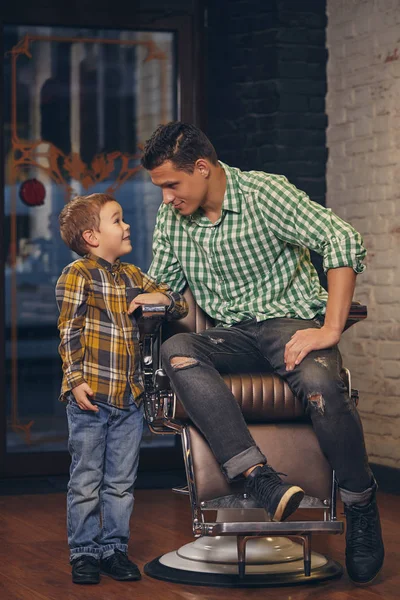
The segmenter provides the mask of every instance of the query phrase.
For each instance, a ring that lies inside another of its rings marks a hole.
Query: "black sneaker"
[[[246,479],[245,486],[245,491],[260,503],[268,513],[272,521],[283,521],[293,513],[299,506],[304,496],[304,492],[300,487],[291,485],[284,484],[277,473],[270,465],[266,464],[261,467],[256,467]]]
[[[126,581],[141,580],[141,575],[139,569],[134,563],[130,561],[126,553],[116,549],[112,555],[100,561],[100,567],[101,573],[120,581]]]
[[[100,581],[100,561],[91,555],[81,555],[71,561],[72,569],[72,581],[76,584],[98,584]]]
[[[384,559],[384,549],[379,514],[375,496],[367,506],[344,506],[347,524],[346,533],[346,563],[347,571],[351,580],[357,584],[368,584],[376,577],[382,567]]]

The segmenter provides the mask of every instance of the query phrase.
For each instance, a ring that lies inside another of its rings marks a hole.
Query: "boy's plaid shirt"
[[[60,314],[58,321],[61,341],[59,351],[63,364],[64,373],[60,398],[65,401],[65,394],[85,381],[94,392],[93,400],[110,404],[120,408],[127,407],[133,395],[136,405],[140,403],[143,390],[143,377],[140,364],[139,333],[135,318],[127,314],[129,302],[140,293],[162,292],[168,296],[171,302],[168,311],[171,318],[179,318],[187,314],[187,303],[181,295],[171,291],[168,285],[158,283],[134,265],[117,261],[112,265],[99,257],[89,254],[65,267],[56,285],[56,298]]]
[[[310,260],[309,248],[322,255],[325,270],[346,266],[352,267],[357,274],[366,268],[362,263],[366,253],[360,234],[328,209],[311,201],[305,193],[300,191],[283,176],[252,171],[244,172],[220,163],[225,170],[227,182],[221,217],[213,224],[199,211],[190,216],[183,216],[170,205],[161,205],[158,214],[153,244],[154,258],[148,273],[169,284],[173,289],[180,290],[188,283],[198,304],[219,324],[230,325],[252,317],[258,321],[279,317],[310,319],[326,311],[327,292],[320,286],[318,275]]]

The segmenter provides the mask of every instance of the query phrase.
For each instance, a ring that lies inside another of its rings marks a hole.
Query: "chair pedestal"
[[[176,550],[159,557],[145,566],[145,574],[155,578],[185,584],[233,587],[262,587],[272,585],[291,585],[326,580],[341,576],[343,572],[341,565],[314,551],[311,555],[311,573],[309,577],[304,577],[303,546],[286,537],[265,537],[248,540],[246,548],[246,574],[243,580],[238,577],[237,537],[227,535],[214,537],[202,536]],[[237,522],[249,519],[240,511],[230,509],[218,511],[216,520],[223,522]],[[261,510],[252,510],[252,516],[256,522],[267,521],[265,512]]]

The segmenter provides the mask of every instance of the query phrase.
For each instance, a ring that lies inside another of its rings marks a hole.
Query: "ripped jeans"
[[[173,388],[191,419],[204,435],[224,473],[230,481],[257,463],[266,463],[266,458],[257,447],[248,429],[236,400],[219,374],[262,371],[273,371],[286,380],[293,393],[302,401],[310,417],[322,451],[335,471],[343,501],[348,505],[368,501],[372,494],[374,481],[368,463],[362,426],[357,410],[340,376],[341,356],[337,346],[324,350],[312,351],[291,371],[286,371],[284,360],[285,345],[297,330],[320,327],[319,321],[284,318],[276,318],[257,323],[254,318],[228,328],[220,327],[212,328],[200,333],[182,333],[169,338],[162,346],[163,366],[170,379]],[[172,366],[171,359],[182,358]]]

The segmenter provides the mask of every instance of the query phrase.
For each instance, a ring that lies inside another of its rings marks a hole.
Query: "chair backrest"
[[[286,382],[271,371],[267,363],[255,366],[255,372],[231,374],[223,374],[223,379],[232,392],[241,408],[244,417],[247,423],[268,423],[310,421],[309,416],[302,402],[293,393]],[[163,331],[163,338],[166,339],[178,333],[187,333],[203,331],[213,326],[213,321],[197,304],[188,286],[183,293],[189,305],[188,315],[183,319],[165,324]],[[366,308],[355,303],[351,307],[355,314],[350,313],[348,327],[366,316]],[[180,401],[176,399],[174,407],[173,416],[182,421],[188,421],[188,416]],[[349,388],[350,384],[346,370],[342,369],[341,374],[344,383]]]
[[[223,378],[237,400],[248,423],[257,423],[291,421],[297,421],[305,417],[304,408],[300,400],[295,397],[286,382],[272,372],[267,365],[260,365],[260,370],[252,373],[224,374]],[[165,339],[179,333],[200,332],[214,326],[213,321],[196,303],[191,290],[187,287],[183,293],[188,303],[189,309],[188,315],[183,319],[164,324],[163,337]],[[176,398],[174,413],[174,417],[182,421],[188,421],[187,414],[180,401]]]
[[[330,499],[332,479],[332,471],[321,451],[316,437],[300,400],[295,397],[286,383],[277,376],[269,373],[224,375],[224,379],[238,401],[256,443],[271,461],[275,468],[287,474],[286,481],[301,484],[308,495],[323,499]],[[197,499],[200,503],[214,498],[242,492],[243,482],[228,483],[221,471],[208,445],[199,431],[189,425]],[[213,322],[196,303],[190,289],[186,288],[184,295],[189,305],[189,312],[186,318],[163,325],[167,337],[177,334],[203,331],[213,326]],[[174,415],[179,420],[189,422],[182,404],[177,399]]]
[[[214,326],[213,319],[206,314],[197,304],[189,287],[187,286],[184,291],[184,296],[189,306],[188,314],[185,318],[175,321],[170,322],[164,327],[165,333],[165,338],[170,337],[178,333],[195,332],[203,331]],[[354,324],[367,318],[367,307],[357,302],[351,304],[349,315],[344,328],[345,331]]]
[[[255,441],[276,469],[287,474],[286,482],[301,484],[307,495],[326,500],[330,498],[332,479],[332,470],[321,451],[316,437],[302,404],[293,394],[285,382],[275,375],[265,373],[250,374],[224,375],[224,379],[232,391],[241,407]],[[242,491],[243,482],[229,484],[220,469],[208,445],[199,431],[190,425],[190,432],[197,499],[200,502]],[[201,332],[213,326],[213,322],[196,303],[190,289],[186,288],[184,294],[189,306],[188,316],[182,320],[170,322],[164,326],[164,337],[166,338],[178,333]],[[366,307],[355,304],[352,307],[345,329],[354,323],[366,317]],[[174,417],[187,422],[187,416],[181,404],[177,400]],[[343,378],[347,376],[343,370]]]

